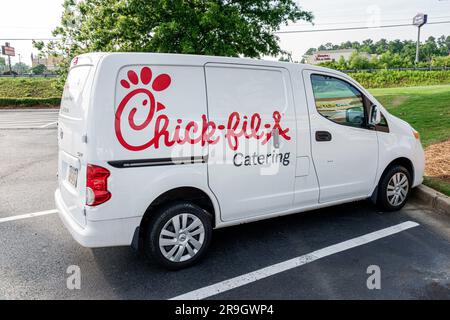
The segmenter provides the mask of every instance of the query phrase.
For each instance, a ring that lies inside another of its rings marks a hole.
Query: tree
[[[368,58],[356,52],[354,52],[351,56],[348,63],[350,69],[354,69],[358,70],[365,69],[369,69],[372,67]]]
[[[41,75],[45,73],[47,71],[47,67],[45,65],[41,64],[38,65],[32,68],[32,70],[33,74],[37,75]]]
[[[305,53],[305,55],[311,55],[317,52],[317,49],[315,48],[309,48]]]
[[[340,57],[336,65],[338,70],[347,70],[349,67],[347,63],[347,62],[343,56],[340,56]]]
[[[29,72],[30,68],[28,65],[22,62],[18,62],[20,63],[17,63],[12,66],[12,70],[18,73],[19,74],[21,74]]]
[[[0,58],[0,73],[4,73],[2,72],[6,71],[6,62],[5,58],[1,57]]]
[[[380,54],[381,54],[387,51],[388,49],[388,43],[386,39],[380,39],[380,40],[376,42],[374,46],[375,46],[375,52],[373,53]]]
[[[421,47],[421,54],[426,61],[431,61],[433,56],[438,54],[439,52],[438,47],[435,40],[436,40],[434,37],[430,36]]]
[[[375,51],[375,46],[372,39],[367,39],[363,41],[361,46],[359,50],[365,52],[370,53],[374,53]]]
[[[87,0],[83,1],[65,0],[63,5],[64,9],[60,26],[53,31],[53,36],[61,38],[61,41],[50,43],[46,48],[48,52],[58,52],[64,54],[66,67],[73,56],[90,51],[120,51],[180,53],[228,56],[243,56],[257,58],[266,55],[275,56],[283,52],[278,43],[278,38],[274,33],[281,25],[301,20],[312,21],[312,13],[300,9],[295,0],[249,0],[245,1],[229,0],[194,0],[190,1],[176,0],[120,0]],[[42,46],[42,42],[35,45]]]
[[[326,50],[327,48],[340,49],[346,49],[351,48],[356,49],[358,53],[366,52],[378,55],[374,56],[369,59],[365,59],[357,55],[354,56],[352,61],[347,61],[348,68],[368,66],[371,68],[410,68],[415,66],[416,42],[413,40],[398,40],[389,41],[382,39],[374,43],[370,38],[360,43],[356,41],[354,42],[346,41],[337,46],[331,43],[327,43],[318,47],[319,50]],[[450,49],[450,36],[446,36],[442,35],[437,39],[433,37],[429,37],[425,42],[420,44],[420,62],[419,67],[444,66],[447,60],[442,60],[438,58],[448,56]],[[342,63],[321,63],[321,65],[342,70]],[[315,48],[310,48],[306,54],[314,52]]]

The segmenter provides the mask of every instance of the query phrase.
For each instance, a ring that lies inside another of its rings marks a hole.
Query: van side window
[[[311,78],[312,85],[317,112],[329,120],[342,125],[357,127],[364,127],[366,122],[364,104],[364,97],[361,92],[352,85],[342,80],[328,76],[313,74]]]

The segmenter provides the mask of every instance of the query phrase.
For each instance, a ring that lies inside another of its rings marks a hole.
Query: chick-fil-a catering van
[[[83,246],[96,247],[129,245],[143,250],[153,259],[168,268],[176,269],[191,265],[205,254],[214,229],[364,199],[371,199],[386,211],[398,210],[405,204],[411,189],[421,183],[424,167],[424,155],[418,133],[407,123],[393,116],[366,90],[350,77],[340,72],[308,65],[222,57],[143,53],[95,53],[78,56],[72,61],[62,100],[58,124],[59,161],[58,168],[59,187],[54,195],[61,219],[74,238]]]

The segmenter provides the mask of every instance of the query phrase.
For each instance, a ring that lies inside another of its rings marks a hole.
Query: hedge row
[[[41,106],[43,105],[56,106],[60,105],[61,99],[62,98],[53,97],[49,97],[51,98],[0,98],[0,106]]]
[[[62,94],[57,78],[17,78],[0,78],[0,106],[38,106],[47,105],[58,106],[60,103]]]
[[[364,72],[350,73],[349,75],[365,87],[370,88],[379,88],[397,87],[418,86],[435,85],[444,84],[450,84],[450,70],[444,71],[403,71],[381,70],[383,71],[371,72]]]

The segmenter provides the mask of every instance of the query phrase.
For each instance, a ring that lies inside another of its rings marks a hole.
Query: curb
[[[412,196],[416,199],[422,204],[427,206],[436,211],[450,216],[450,197],[447,196],[431,188],[422,184],[417,187],[413,189]]]

